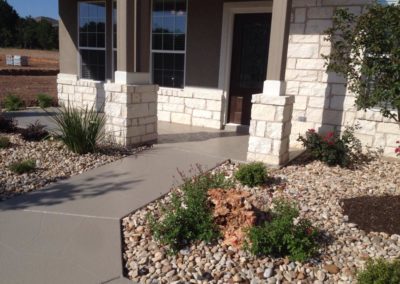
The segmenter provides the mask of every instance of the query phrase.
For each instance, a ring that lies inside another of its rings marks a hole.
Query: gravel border
[[[68,178],[73,176],[118,160],[128,156],[136,154],[148,147],[141,147],[129,149],[110,145],[104,145],[100,147],[99,152],[80,155],[70,152],[63,143],[59,141],[46,140],[38,142],[30,142],[24,141],[18,134],[3,134],[1,135],[10,138],[11,146],[5,149],[0,149],[0,201],[8,199],[18,195],[33,191],[39,190],[51,183]],[[28,159],[32,159],[36,161],[37,168],[34,172],[20,175],[16,174],[9,170],[9,166],[13,163]]]
[[[394,259],[400,256],[400,236],[374,232],[367,233],[359,229],[356,224],[348,223],[348,216],[343,215],[341,204],[343,199],[366,196],[400,195],[400,161],[392,162],[378,159],[353,170],[336,167],[329,167],[319,162],[313,162],[303,165],[291,165],[282,169],[270,171],[274,181],[262,188],[235,187],[252,193],[256,197],[253,205],[265,209],[270,206],[272,199],[282,197],[296,201],[299,205],[302,217],[309,218],[316,227],[324,233],[325,244],[320,248],[319,255],[305,263],[291,262],[287,259],[277,258],[254,258],[246,252],[230,247],[224,246],[220,240],[218,244],[210,245],[199,243],[180,251],[177,255],[168,255],[166,248],[161,246],[153,239],[147,226],[146,215],[150,213],[158,212],[160,205],[170,202],[170,194],[123,219],[122,224],[124,247],[123,255],[127,276],[135,282],[144,283],[354,283],[357,270],[362,269],[367,259],[376,258]],[[229,178],[237,168],[237,164],[226,163],[217,169],[225,172]]]

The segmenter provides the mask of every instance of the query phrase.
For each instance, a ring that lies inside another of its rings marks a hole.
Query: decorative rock
[[[153,260],[153,262],[157,262],[163,259],[164,258],[164,254],[161,252],[159,251],[155,253]]]
[[[127,156],[132,155],[146,149],[145,147],[133,149],[116,148],[116,146],[100,145],[102,152],[92,153],[81,155],[75,154],[68,150],[66,146],[59,142],[51,139],[38,142],[29,142],[22,140],[19,135],[11,134],[0,134],[9,138],[13,146],[6,149],[0,149],[0,201],[25,193],[42,189],[47,185],[66,178],[73,176],[115,161]],[[15,174],[8,169],[10,164],[20,160],[29,158],[35,160],[37,166],[40,170],[27,174],[19,175]]]
[[[324,269],[331,274],[335,274],[339,273],[340,270],[336,265],[332,264],[328,264],[330,265],[326,265],[325,264]]]
[[[134,213],[123,220],[123,236],[125,243],[124,257],[129,277],[138,283],[168,283],[181,281],[176,283],[233,283],[240,278],[239,283],[316,283],[355,283],[355,272],[365,266],[365,259],[382,257],[388,259],[394,259],[399,256],[400,240],[398,236],[378,233],[367,233],[354,226],[347,223],[341,207],[341,200],[366,195],[400,194],[400,180],[392,178],[400,175],[400,163],[377,160],[364,165],[361,169],[351,170],[335,167],[328,167],[319,162],[313,162],[306,165],[293,165],[271,172],[271,176],[278,177],[284,184],[267,185],[265,189],[242,187],[237,183],[234,188],[252,193],[248,201],[256,208],[263,208],[271,203],[271,198],[295,199],[301,209],[300,217],[308,218],[315,227],[325,232],[323,237],[332,241],[320,249],[320,257],[302,263],[292,262],[288,259],[267,258],[255,258],[239,248],[223,245],[221,240],[214,244],[193,244],[176,255],[166,255],[158,262],[153,262],[157,252],[163,252],[165,248],[154,241],[147,231],[147,214],[159,213],[160,207],[171,202],[171,194]],[[149,274],[138,277],[138,262],[145,256],[148,260]],[[237,165],[227,163],[215,170],[223,169],[226,176],[232,177]],[[143,225],[144,231],[139,236],[135,229]],[[167,277],[166,273],[171,273],[172,277]],[[324,220],[323,214],[330,217]]]
[[[149,269],[145,268],[147,267],[143,267],[139,269],[138,272],[138,276],[143,276],[148,274],[149,273]]]
[[[320,281],[324,281],[326,277],[326,275],[323,271],[319,270],[316,274],[317,279]]]
[[[273,274],[273,268],[269,268],[265,269],[263,276],[266,280],[267,279],[270,278]]]
[[[304,273],[300,272],[300,274],[299,272],[296,278],[298,280],[304,280],[305,278],[305,277]]]
[[[240,275],[239,274],[235,274],[232,279],[233,281],[237,283],[242,281],[242,279]]]

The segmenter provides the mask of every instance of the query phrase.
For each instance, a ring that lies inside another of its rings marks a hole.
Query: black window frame
[[[152,0],[151,19],[151,68],[152,82],[162,87],[182,89],[185,87],[186,74],[187,24],[188,20],[188,0]],[[155,27],[156,20],[162,21],[160,30],[156,32]],[[158,10],[159,15],[156,15],[155,4],[158,8],[162,4],[162,11]],[[161,46],[157,46],[156,36],[161,39]],[[171,5],[172,1],[174,6],[173,9],[166,9],[166,5]],[[169,24],[171,28],[171,22],[173,27],[170,31],[165,27]],[[170,45],[165,47],[165,40],[169,40]],[[185,37],[183,40],[178,37]],[[173,11],[174,13],[166,14]],[[168,23],[164,25],[165,21]]]
[[[77,20],[78,24],[78,42],[80,78],[98,81],[105,81],[107,76],[107,11],[107,4],[105,0],[99,0],[95,1],[77,1],[78,9],[78,16]],[[93,17],[89,13],[85,18],[81,14],[81,4],[101,4],[104,8],[104,15]],[[92,18],[104,25],[97,24],[95,32],[82,32],[81,27],[82,20],[88,21]],[[89,36],[96,37],[95,44],[92,46],[89,42]],[[98,64],[88,63],[84,63],[94,59]],[[86,44],[82,43],[84,38],[84,34],[87,34]],[[103,31],[98,32],[98,27],[102,27]],[[91,70],[90,66],[97,66]],[[104,40],[101,39],[104,34]],[[100,41],[99,40],[99,34],[100,36]]]

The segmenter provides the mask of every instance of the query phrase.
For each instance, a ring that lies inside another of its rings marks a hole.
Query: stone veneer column
[[[79,79],[77,75],[71,74],[63,74],[59,73],[57,78],[58,100],[58,104],[61,106],[77,108],[90,108],[94,107],[97,111],[102,111],[104,104],[104,83],[98,81],[83,79]]]
[[[251,120],[249,145],[247,157],[248,161],[260,161],[273,166],[278,166],[286,164],[289,160],[289,138],[291,130],[291,125],[292,113],[294,101],[294,97],[290,96],[267,96],[264,94],[258,94],[253,96],[252,116]]]
[[[273,3],[271,37],[269,53],[269,60],[267,68],[267,79],[264,83],[263,93],[254,95],[252,102],[252,109],[249,144],[247,160],[252,161],[259,161],[270,165],[277,166],[286,164],[289,160],[289,138],[291,131],[291,123],[294,101],[294,97],[289,96],[285,96],[286,92],[285,72],[287,52],[287,46],[289,31],[292,0],[275,0]]]
[[[112,141],[124,146],[131,146],[151,144],[157,141],[157,95],[158,87],[154,85],[127,85],[108,83],[105,85],[106,99],[104,111],[106,118],[106,124],[105,129],[107,137],[112,139]]]

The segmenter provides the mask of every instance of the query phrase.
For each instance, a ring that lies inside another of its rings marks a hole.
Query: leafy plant
[[[265,183],[265,180],[267,176],[267,168],[263,163],[259,162],[252,162],[254,163],[244,164],[240,165],[238,170],[235,174],[235,178],[240,181],[243,185],[246,185],[252,187],[261,185]]]
[[[16,129],[16,124],[13,118],[9,118],[1,114],[0,115],[0,132],[7,133],[11,133],[15,131]]]
[[[395,149],[395,152],[397,156],[400,156],[400,146],[400,141],[395,142],[398,144],[399,144],[399,147],[398,145]]]
[[[50,96],[46,94],[38,94],[37,96],[37,100],[40,108],[46,108],[51,107],[53,102],[53,98]]]
[[[11,143],[10,144],[10,139],[7,137],[0,136],[0,149],[4,149],[9,147]]]
[[[7,111],[16,111],[22,108],[23,106],[23,102],[19,97],[15,95],[9,94],[4,99],[4,106]]]
[[[283,257],[287,256],[291,259],[297,261],[304,261],[313,256],[316,252],[318,247],[317,240],[318,232],[307,219],[299,219],[299,211],[294,205],[286,201],[280,200],[274,202],[274,208],[271,215],[271,221],[266,221],[262,224],[249,229],[247,233],[247,239],[244,247],[254,255],[259,256],[264,256]]]
[[[19,174],[30,173],[36,170],[36,164],[35,160],[28,159],[30,160],[26,160],[14,163],[9,166],[9,169],[13,172]]]
[[[329,132],[325,135],[320,135],[313,129],[308,130],[305,137],[299,135],[298,141],[302,142],[303,145],[311,155],[315,159],[322,161],[329,165],[334,166],[332,165],[348,166],[357,159],[358,159],[362,151],[361,143],[354,135],[354,128],[348,126],[341,136],[337,133],[333,132]]]
[[[368,7],[365,13],[358,16],[345,9],[337,9],[333,19],[333,27],[327,30],[327,40],[332,41],[332,53],[325,57],[329,71],[333,71],[342,75],[348,79],[348,87],[356,96],[356,106],[362,110],[378,107],[383,116],[399,121],[400,117],[400,51],[399,47],[400,29],[400,5],[380,5],[376,3]]]
[[[21,129],[20,132],[23,139],[27,141],[40,141],[47,137],[49,134],[47,130],[45,130],[45,125],[43,125],[38,121],[34,122],[36,123],[31,124],[30,123],[26,129]]]
[[[97,112],[93,106],[89,110],[88,106],[84,109],[73,108],[68,105],[67,107],[64,106],[60,108],[58,113],[52,117],[59,129],[55,133],[71,151],[82,155],[96,150],[96,144],[105,138],[103,131],[105,123],[105,117]]]
[[[161,220],[154,216],[149,216],[150,227],[155,238],[163,244],[168,245],[173,252],[177,252],[179,249],[188,245],[195,241],[201,241],[210,242],[216,239],[219,235],[218,229],[213,220],[212,209],[208,199],[207,193],[210,188],[225,188],[231,185],[225,178],[224,174],[203,174],[192,179],[182,176],[184,183],[181,188],[182,194],[173,193],[171,204],[163,207],[161,211]]]
[[[396,284],[400,283],[400,260],[396,260],[391,262],[381,259],[376,260],[372,260],[368,261],[365,269],[358,274],[357,279],[359,284]]]

